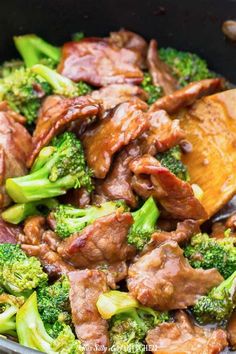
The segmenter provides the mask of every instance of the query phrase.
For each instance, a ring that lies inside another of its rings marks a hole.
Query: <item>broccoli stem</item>
[[[18,307],[11,304],[4,312],[0,314],[0,333],[3,334],[7,334],[14,335],[16,334],[15,330],[16,330],[15,314],[17,313],[18,309]]]
[[[233,299],[236,291],[236,270],[231,276],[226,279],[218,286],[211,291],[211,295],[216,299],[222,299],[225,295],[225,291],[227,291],[231,299]]]

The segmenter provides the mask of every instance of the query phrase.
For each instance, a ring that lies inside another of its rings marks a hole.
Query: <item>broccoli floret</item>
[[[8,178],[6,182],[6,190],[10,197],[17,203],[26,203],[34,201],[39,201],[42,199],[49,198],[65,194],[68,189],[85,187],[89,192],[92,190],[91,173],[86,164],[83,150],[81,142],[76,137],[74,133],[66,132],[53,139],[51,146],[46,147],[41,150],[29,174],[25,176],[13,178]]]
[[[70,97],[74,97],[78,96],[85,95],[91,91],[91,87],[85,83],[83,82],[75,83],[69,79],[61,75],[54,70],[44,65],[39,64],[34,66],[33,66],[31,70],[36,74],[43,78],[46,82],[50,84],[53,89],[53,93],[57,94]]]
[[[72,37],[72,41],[78,41],[82,40],[85,36],[86,35],[82,32],[77,32],[73,34]]]
[[[98,206],[90,206],[86,208],[81,209],[68,205],[61,205],[56,209],[54,213],[54,217],[56,222],[56,232],[61,238],[65,238],[76,232],[80,231],[88,225],[94,222],[96,219],[112,213],[119,209],[122,211],[126,209],[125,203],[118,201],[111,201],[109,202],[105,202]]]
[[[129,244],[134,245],[138,250],[142,250],[144,246],[148,243],[153,232],[154,232],[157,220],[160,214],[157,206],[152,196],[148,198],[145,202],[141,208],[131,214],[133,215],[134,222],[129,231],[127,239]]]
[[[189,181],[190,177],[186,166],[182,163],[181,158],[181,151],[179,145],[177,145],[164,152],[158,153],[156,157],[164,167],[168,168],[169,170],[179,178],[185,181]]]
[[[38,288],[37,292],[38,304],[38,309],[42,320],[47,331],[51,337],[56,338],[61,330],[64,324],[70,324],[71,322],[70,306],[69,301],[69,291],[70,287],[68,278],[65,275],[53,284],[44,286]]]
[[[36,64],[42,63],[46,64],[51,67],[56,67],[60,60],[61,52],[60,48],[54,46],[34,34],[27,34],[29,35],[15,36],[14,38],[14,42],[17,49],[21,55],[25,63],[26,67],[31,67]]]
[[[47,274],[43,271],[40,261],[35,257],[28,257],[21,249],[19,245],[10,244],[4,243],[6,244],[0,244],[0,285],[8,292],[13,295],[20,296],[27,296],[37,287],[47,282],[48,278]]]
[[[44,97],[52,92],[51,87],[48,83],[40,78],[35,74],[28,69],[21,68],[14,71],[9,75],[0,81],[0,96],[1,100],[6,100],[11,108],[15,111],[23,115],[26,119],[28,124],[32,124],[35,120],[43,98]]]
[[[219,322],[220,323],[227,321],[232,313],[236,306],[236,270],[231,276],[222,282],[219,286],[212,289],[208,295],[200,297],[197,302],[193,308],[193,313],[197,321],[202,324]]]
[[[160,48],[159,53],[160,58],[167,64],[169,65],[171,69],[173,74],[178,81],[179,86],[183,87],[192,82],[214,77],[216,75],[208,69],[206,61],[202,59],[197,55],[192,53],[181,51],[171,48]]]
[[[226,280],[232,273],[236,271],[236,241],[234,237],[226,237],[222,239],[217,239],[209,237],[206,233],[200,233],[192,237],[190,244],[185,247],[184,254],[193,268],[200,268],[207,269],[216,268]]]
[[[46,215],[48,214],[50,210],[55,209],[58,205],[58,203],[56,199],[50,198],[52,199],[46,199],[39,201],[21,204],[16,204],[10,207],[4,211],[1,215],[2,219],[12,224],[18,224],[28,217],[34,215]]]
[[[23,61],[17,59],[13,59],[13,60],[3,62],[0,66],[0,78],[4,78],[10,75],[15,71],[21,68],[24,68],[24,64]]]
[[[164,92],[163,93],[163,89],[161,86],[157,86],[153,85],[151,75],[148,73],[144,73],[144,78],[141,84],[141,87],[147,92],[148,96],[148,98],[147,103],[150,105],[163,96]]]
[[[16,326],[18,338],[20,344],[43,352],[49,354],[59,353],[62,354],[81,354],[85,352],[81,345],[80,341],[76,340],[74,335],[69,326],[64,326],[58,337],[54,339],[48,334],[45,328],[42,320],[39,313],[37,303],[37,295],[35,291],[20,309],[17,313],[16,318]]]
[[[8,334],[14,336],[16,336],[16,314],[19,309],[23,304],[24,302],[24,298],[22,297],[17,297],[4,293],[0,295],[0,334]]]
[[[110,319],[109,324],[109,330],[112,352],[117,354],[130,353],[145,353],[144,340],[148,330],[160,324],[161,323],[169,320],[169,316],[167,312],[159,312],[147,307],[142,306],[128,293],[117,291],[110,291],[99,296],[97,304],[98,310],[104,319]]]

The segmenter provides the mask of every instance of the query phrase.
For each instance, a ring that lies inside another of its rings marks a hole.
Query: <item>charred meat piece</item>
[[[83,208],[89,205],[90,203],[90,195],[88,191],[83,187],[79,189],[75,189],[67,191],[66,195],[60,197],[60,201],[64,204],[70,204],[74,206],[79,208]]]
[[[210,95],[219,91],[223,89],[224,83],[223,79],[217,78],[213,78],[215,79],[210,79],[202,80],[198,82],[193,82],[183,88],[176,91],[172,94],[170,94],[159,99],[151,105],[150,109],[151,113],[161,109],[165,110],[168,114],[172,114],[176,113],[180,109],[193,104],[197,100],[204,96]]]
[[[133,192],[131,184],[132,180],[132,173],[129,167],[129,163],[141,153],[140,147],[136,142],[131,143],[120,152],[118,154],[115,158],[110,170],[108,174],[104,180],[97,179],[95,182],[95,193],[94,200],[100,203],[106,200],[117,200],[121,199],[125,201],[128,205],[134,208],[137,204],[137,198]]]
[[[96,303],[100,294],[109,290],[106,281],[106,276],[103,272],[96,270],[83,270],[81,271],[76,271],[68,273],[70,284],[70,293],[69,295],[72,313],[73,322],[77,336],[81,341],[85,349],[85,354],[94,353],[107,353],[109,345],[108,326],[106,320],[102,319],[96,307]]]
[[[52,138],[65,130],[71,122],[76,121],[80,123],[84,122],[88,117],[96,116],[100,111],[100,106],[98,102],[88,96],[81,96],[74,98],[64,98],[60,96],[49,96],[44,102],[40,110],[38,119],[36,127],[34,131],[33,138],[33,149],[28,159],[28,166],[31,166],[38,154],[40,150],[50,142]]]
[[[173,353],[180,354],[218,354],[228,345],[226,332],[224,330],[220,329],[213,330],[196,326],[184,311],[178,311],[175,316],[175,323],[163,323],[148,332],[146,339],[147,344],[152,352],[155,354],[169,354]]]
[[[232,348],[232,349],[236,349],[236,311],[234,311],[230,318],[230,319],[227,326],[227,330],[230,344]]]
[[[22,232],[21,227],[17,226],[7,223],[1,218],[0,219],[0,243],[9,243],[16,244],[18,240],[18,238],[21,232]]]
[[[164,310],[183,309],[195,304],[199,296],[208,293],[214,287],[220,284],[224,280],[216,269],[205,270],[201,269],[193,269],[183,255],[183,251],[175,241],[169,241],[164,243],[150,252],[146,253],[130,266],[128,274],[128,288],[132,295],[145,306],[154,307],[159,310]]]
[[[133,140],[143,133],[148,127],[148,122],[144,111],[147,107],[146,103],[138,99],[133,99],[132,101],[126,102],[119,105],[112,110],[106,118],[95,123],[94,127],[86,131],[83,136],[82,140],[84,147],[88,165],[93,171],[96,178],[104,178],[109,170],[113,155],[124,146],[129,144]]]
[[[126,83],[137,84],[141,83],[143,78],[143,74],[139,67],[140,63],[140,56],[138,52],[124,48],[120,48],[105,39],[99,38],[87,38],[77,42],[71,42],[65,43],[62,49],[62,59],[59,65],[58,70],[61,74],[76,82],[80,81],[84,81],[94,86],[98,86],[99,87],[117,83],[118,84],[122,84]]]
[[[27,173],[26,162],[28,156],[31,151],[32,147],[32,140],[30,135],[26,129],[15,119],[16,115],[4,102],[0,104],[0,209],[8,205],[10,201],[10,199],[5,190],[5,182],[7,178],[11,177],[15,177],[23,175]]]
[[[127,244],[127,236],[129,229],[133,222],[133,219],[130,213],[122,213],[117,212],[98,219],[94,222],[83,229],[80,233],[76,233],[63,241],[58,248],[58,252],[62,257],[66,261],[78,268],[89,268],[106,263],[111,264],[115,263],[119,261],[127,260],[133,257],[135,253],[134,247]]]
[[[152,77],[152,82],[153,80],[154,85],[158,86],[159,85],[163,88],[165,95],[169,95],[171,94],[178,89],[178,85],[176,80],[171,73],[170,69],[167,64],[162,61],[159,56],[158,51],[157,41],[153,39],[150,42],[148,49],[147,56],[147,62],[148,68]]]
[[[162,166],[155,158],[149,155],[143,155],[142,157],[138,158],[130,163],[131,170],[139,177],[139,175],[149,175],[149,179],[144,179],[143,190],[141,190],[141,196],[144,196],[145,189],[146,187],[146,195],[153,195],[160,203],[167,212],[173,217],[179,219],[202,219],[208,217],[203,207],[199,201],[194,195],[193,191],[190,184],[178,178],[166,168]],[[139,194],[140,192],[136,183],[135,191]]]
[[[141,99],[142,100],[146,101],[148,97],[147,94],[141,87],[129,84],[112,84],[114,85],[109,85],[98,90],[92,91],[91,95],[93,99],[101,101],[104,109],[107,110],[114,108],[117,105],[124,102],[128,101],[133,97],[137,97]]]
[[[24,224],[23,232],[24,233],[19,236],[19,242],[21,243],[33,245],[38,245],[40,244],[42,240],[42,236],[45,230],[46,226],[46,221],[44,217],[42,216],[32,216],[27,218]]]

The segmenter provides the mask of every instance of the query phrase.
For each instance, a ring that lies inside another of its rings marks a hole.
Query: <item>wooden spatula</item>
[[[223,205],[229,201],[236,192],[236,89],[233,89],[202,98],[189,108],[181,111],[177,116],[180,120],[180,124],[186,133],[186,139],[191,143],[193,148],[191,152],[183,156],[183,161],[188,167],[191,178],[191,183],[195,183],[199,185],[205,193],[201,201],[207,212],[210,217],[220,209]]]

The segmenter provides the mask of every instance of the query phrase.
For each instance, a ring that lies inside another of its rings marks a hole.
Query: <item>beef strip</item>
[[[109,39],[110,43],[114,44],[118,47],[121,48],[125,48],[133,51],[136,52],[139,57],[139,61],[138,59],[139,64],[142,68],[146,68],[146,57],[148,45],[144,38],[137,34],[133,32],[125,30],[125,29],[118,30],[120,31],[110,33],[110,37]]]
[[[83,229],[80,233],[76,233],[65,239],[58,247],[58,252],[65,261],[69,262],[74,266],[78,268],[89,268],[106,263],[111,264],[115,263],[119,261],[127,260],[133,257],[135,253],[134,247],[127,244],[126,236],[127,236],[129,229],[133,222],[133,219],[130,213],[124,213],[116,212],[98,219],[94,222]]]
[[[144,111],[147,107],[146,103],[138,99],[134,99],[132,100],[121,104],[112,110],[106,118],[95,123],[94,127],[85,132],[82,139],[89,167],[93,170],[95,177],[100,178],[104,178],[109,170],[113,155],[124,146],[129,144],[133,140],[143,133],[148,127],[148,122]]]
[[[153,329],[149,330],[146,340],[147,344],[152,352],[155,354],[169,354],[173,353],[180,354],[218,354],[228,345],[226,332],[221,329],[215,329],[203,328],[195,325],[188,315],[183,311],[178,311],[175,316],[175,322],[171,323],[163,323]]]
[[[16,244],[18,240],[18,237],[21,232],[22,231],[20,226],[16,226],[8,223],[6,222],[1,218],[0,219],[0,243],[9,243]]]
[[[102,271],[106,274],[107,280],[107,284],[108,284],[110,288],[115,289],[117,288],[117,283],[123,280],[127,277],[128,273],[128,267],[125,261],[121,261],[110,265],[105,264],[97,267],[95,268]]]
[[[234,311],[230,318],[230,319],[227,325],[227,330],[230,344],[232,348],[232,349],[236,349],[236,311]]]
[[[149,155],[143,155],[143,156],[132,161],[129,165],[131,169],[137,176],[150,175],[149,184],[145,183],[147,187],[145,198],[147,195],[156,197],[165,210],[173,217],[179,219],[199,219],[206,218],[207,215],[199,200],[195,197],[190,184],[178,178],[166,168],[162,166],[155,158]],[[140,189],[135,188],[136,193],[140,195]],[[143,193],[141,189],[141,197]],[[144,180],[147,182],[147,179]]]
[[[150,126],[148,130],[141,135],[140,140],[139,138],[143,153],[147,153],[153,156],[157,154],[157,152],[161,152],[167,150],[176,145],[180,143],[180,142],[185,136],[184,131],[180,128],[178,119],[172,120],[164,110],[160,110],[155,112],[148,112],[147,117]]]
[[[11,109],[6,101],[2,101],[1,103],[0,101],[0,111],[6,113],[8,117],[10,117],[16,122],[17,122],[21,124],[25,124],[26,122],[26,118],[18,113],[14,111]]]
[[[163,109],[169,114],[175,113],[182,108],[193,104],[197,100],[204,96],[210,95],[223,89],[224,85],[224,81],[218,77],[213,79],[209,79],[203,80],[196,82],[191,83],[185,87],[176,91],[172,94],[170,94],[159,99],[150,106],[150,112],[154,112],[158,110]]]
[[[80,189],[75,189],[67,191],[68,192],[64,195],[60,197],[60,201],[64,204],[70,204],[78,208],[83,208],[89,205],[90,203],[90,195],[86,189],[84,188],[78,188]]]
[[[158,85],[162,86],[165,95],[169,95],[176,91],[178,87],[177,81],[171,73],[171,71],[168,65],[161,60],[158,53],[158,48],[157,41],[153,39],[150,42],[148,49],[147,56],[147,62],[148,68],[152,77],[152,82],[153,80],[154,85],[158,86]]]
[[[148,96],[147,94],[141,87],[129,84],[112,84],[114,85],[109,85],[98,90],[96,90],[91,93],[91,97],[102,102],[103,107],[106,111],[113,108],[117,105],[124,102],[128,101],[133,97],[137,97],[145,101],[147,100]]]
[[[58,68],[58,71],[63,75],[77,82],[82,80],[94,86],[98,86],[99,87],[111,84],[122,84],[126,83],[137,84],[141,83],[143,78],[143,74],[139,67],[140,61],[140,55],[136,52],[132,50],[124,48],[120,48],[105,39],[99,38],[86,38],[78,42],[69,42],[64,44],[62,50],[62,58]]]
[[[208,293],[214,287],[223,281],[222,275],[215,269],[206,270],[200,269],[193,269],[183,255],[183,251],[175,241],[167,241],[150,252],[143,255],[132,264],[129,268],[127,281],[129,290],[134,297],[144,305],[157,308],[159,310],[164,310],[183,309],[188,307],[194,305],[199,296]]]
[[[7,178],[11,177],[15,177],[27,174],[26,162],[27,156],[31,152],[32,146],[32,140],[30,135],[23,125],[17,122],[15,118],[16,114],[4,103],[0,103],[0,209],[6,206],[10,203],[10,199],[6,192],[5,187],[5,182]]]
[[[53,137],[62,132],[66,129],[71,122],[75,121],[79,124],[81,123],[89,117],[95,116],[99,114],[101,108],[98,102],[88,96],[83,96],[72,98],[67,98],[59,96],[54,95],[46,98],[41,107],[35,130],[33,136],[33,148],[27,162],[30,167],[41,149],[45,146],[51,141]]]
[[[37,245],[41,244],[42,236],[45,230],[46,222],[45,218],[42,216],[32,216],[27,218],[24,224],[23,233],[19,235],[19,242],[22,243],[32,245]]]
[[[103,202],[107,200],[117,200],[121,199],[125,201],[128,205],[134,208],[137,204],[137,198],[133,192],[131,184],[132,180],[132,173],[129,168],[129,163],[140,154],[140,147],[136,141],[126,147],[116,156],[109,172],[105,179],[101,180],[97,179],[95,182],[95,191],[94,202]]]
[[[109,345],[108,324],[100,315],[97,310],[96,303],[100,294],[109,290],[106,281],[106,276],[103,272],[96,270],[83,270],[71,272],[68,275],[70,283],[70,293],[69,295],[72,313],[72,318],[77,336],[81,341],[85,349],[85,354],[94,353],[107,353]]]

